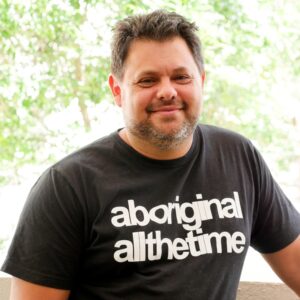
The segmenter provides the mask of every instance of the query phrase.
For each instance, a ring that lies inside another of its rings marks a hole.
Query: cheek
[[[131,93],[127,93],[123,103],[123,112],[127,118],[138,120],[142,120],[143,119],[147,116],[146,109],[146,108],[149,104],[149,98],[148,93],[142,92],[135,92]]]
[[[183,99],[187,99],[191,104],[198,105],[202,102],[202,90],[196,87],[192,87],[194,88],[185,89],[183,92]]]
[[[181,91],[178,93],[181,99],[187,103],[189,105],[196,105],[197,100],[199,99],[199,95],[197,96],[196,92],[192,89],[185,89]]]
[[[134,99],[133,107],[134,105],[135,110],[144,111],[154,100],[155,94],[152,89],[144,89],[135,93],[134,96],[133,101]]]
[[[202,109],[202,94],[196,91],[190,90],[191,91],[182,94],[182,100],[183,98],[187,106],[187,113],[190,114],[194,115],[199,114],[200,116]]]

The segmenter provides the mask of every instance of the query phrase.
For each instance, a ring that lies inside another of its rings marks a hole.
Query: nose
[[[177,96],[177,91],[172,82],[170,79],[163,79],[158,86],[157,94],[157,98],[160,100],[168,101],[169,100],[174,100]]]

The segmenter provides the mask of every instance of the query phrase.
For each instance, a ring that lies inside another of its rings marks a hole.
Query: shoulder
[[[248,147],[253,148],[252,142],[247,138],[239,133],[235,132],[231,130],[215,126],[203,124],[200,124],[197,129],[197,131],[203,141],[206,145],[223,147],[234,147],[238,146],[243,147]]]
[[[105,154],[106,155],[111,152],[111,151],[114,147],[117,140],[117,136],[118,136],[117,132],[115,132],[107,136],[105,136],[77,150],[66,156],[66,157],[59,161],[59,163],[64,163],[70,161],[80,161],[84,159],[92,158],[95,156],[101,155]]]
[[[78,199],[87,199],[92,189],[87,192],[86,186],[94,187],[106,180],[108,170],[113,169],[111,161],[115,161],[109,156],[117,156],[113,154],[115,141],[117,133],[114,133],[110,135],[99,139],[71,153],[54,164],[45,170],[38,179],[31,190],[30,198],[36,198],[38,202],[42,195],[44,199],[56,197],[65,202],[75,201],[74,203],[78,201]]]
[[[73,152],[63,158],[57,162],[51,168],[58,171],[75,168],[90,168],[100,163],[104,163],[113,155],[113,151],[115,148],[117,137],[117,133],[115,132],[107,136],[101,138]]]
[[[221,161],[229,165],[234,165],[239,164],[244,166],[250,169],[254,169],[258,168],[261,163],[263,166],[263,160],[259,152],[250,140],[246,137],[236,132],[226,129],[214,126],[201,124],[197,129],[197,134],[198,132],[202,152],[208,160],[212,160]]]
[[[93,178],[96,175],[105,177],[105,173],[116,159],[117,156],[115,150],[117,142],[117,131],[107,136],[101,138],[69,154],[64,157],[53,164],[42,173],[37,182],[45,183],[46,182],[60,182],[63,184],[68,184],[72,186],[78,185],[78,182],[93,182]]]

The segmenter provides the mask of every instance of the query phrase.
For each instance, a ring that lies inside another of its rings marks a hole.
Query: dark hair
[[[112,50],[111,59],[111,72],[118,78],[122,78],[124,70],[124,63],[127,57],[129,47],[134,40],[141,39],[146,39],[160,41],[164,41],[174,37],[178,36],[184,39],[188,46],[199,69],[200,73],[204,73],[204,65],[201,48],[201,43],[196,33],[198,29],[196,25],[188,21],[182,16],[176,13],[162,10],[157,10],[147,14],[130,16],[118,22],[117,23],[114,29],[114,33],[111,46]]]

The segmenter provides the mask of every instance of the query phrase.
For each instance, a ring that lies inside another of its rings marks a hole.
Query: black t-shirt
[[[235,299],[243,262],[249,245],[264,253],[280,250],[294,240],[300,232],[300,217],[274,180],[259,153],[247,139],[229,131],[201,124],[195,131],[192,147],[186,155],[178,159],[162,161],[144,157],[121,140],[118,133],[114,133],[68,156],[47,170],[33,187],[24,207],[12,244],[2,270],[15,276],[40,285],[71,290],[70,299],[96,300],[101,299],[183,299],[228,300]]]

